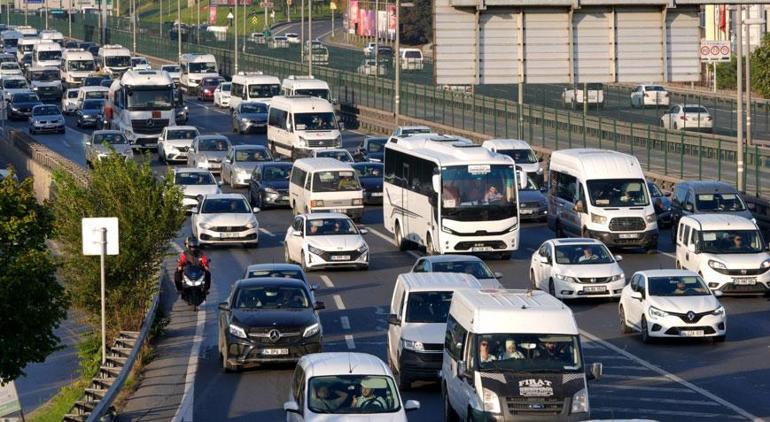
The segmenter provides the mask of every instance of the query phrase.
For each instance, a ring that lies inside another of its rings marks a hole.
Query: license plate
[[[621,239],[635,239],[639,237],[639,234],[635,233],[622,233],[624,234],[620,234],[617,236]]]
[[[702,330],[681,330],[680,333],[682,336],[689,337],[700,337],[704,335],[704,331]]]
[[[382,197],[383,193],[381,192],[373,192],[371,196],[376,197]]]
[[[607,287],[605,286],[587,286],[583,288],[583,291],[588,292],[605,292],[607,291]]]
[[[262,354],[265,355],[271,356],[284,355],[288,355],[288,349],[286,348],[280,348],[276,349],[266,349],[262,350]]]
[[[520,214],[525,215],[530,215],[534,213],[534,210],[531,210],[528,209],[524,210],[520,210]]]
[[[757,279],[753,277],[745,277],[743,278],[734,278],[733,280],[734,284],[739,285],[756,285],[757,281]]]
[[[473,252],[478,252],[491,251],[492,249],[491,247],[487,246],[475,246],[471,248],[472,253]]]
[[[350,256],[348,255],[334,255],[330,258],[334,261],[343,261],[350,260]]]
[[[237,233],[220,233],[220,238],[222,239],[235,238],[239,237],[239,234]]]

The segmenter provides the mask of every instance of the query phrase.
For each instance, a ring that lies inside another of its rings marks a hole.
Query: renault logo
[[[689,311],[686,315],[688,320],[690,321],[694,321],[695,317],[696,317],[695,313],[693,311]]]
[[[277,342],[281,337],[281,335],[279,331],[275,329],[273,329],[268,332],[268,338],[273,342]]]

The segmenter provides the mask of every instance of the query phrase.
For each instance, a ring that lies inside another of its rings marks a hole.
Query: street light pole
[[[135,55],[137,52],[136,47],[137,39],[136,41],[137,26],[136,5],[135,0],[131,0],[131,10],[132,32],[132,50]]]
[[[748,147],[752,145],[751,126],[751,71],[750,67],[751,57],[750,33],[751,25],[751,10],[752,6],[748,5],[746,10],[747,14],[744,27],[746,28],[745,38],[746,56],[745,70],[746,100],[746,124],[745,128],[746,136],[746,146]]]
[[[300,37],[301,43],[304,43],[305,39],[304,32],[305,28],[304,27],[304,18],[305,0],[302,0],[301,5],[301,20],[300,18],[301,24],[301,32]],[[304,46],[301,45],[301,63],[304,62]]]
[[[308,72],[309,76],[313,75],[312,69],[313,63],[313,50],[312,45],[313,41],[312,36],[312,0],[308,0],[308,41],[305,43],[308,47]]]
[[[163,0],[159,0],[159,32],[158,37],[161,38],[163,37],[163,10],[162,8],[163,4]]]
[[[200,11],[201,5],[199,4],[199,0],[196,0],[197,17],[196,28],[196,41],[199,45],[200,43],[200,32],[201,28],[200,21]]]
[[[182,52],[181,45],[181,8],[180,1],[182,0],[177,0],[177,24],[176,22],[177,30],[177,38],[178,56],[178,60],[181,61],[181,56]]]
[[[743,157],[744,153],[743,126],[743,79],[743,52],[742,31],[743,33],[742,15],[743,7],[739,5],[735,7],[736,23],[736,40],[737,66],[736,78],[737,82],[737,101],[736,136],[737,148],[736,165],[737,169],[736,176],[737,177],[736,186],[739,192],[745,192],[743,173],[744,175],[744,164]]]
[[[234,74],[238,74],[238,27],[237,23],[238,23],[237,17],[238,13],[238,6],[239,0],[235,0],[235,13],[233,21],[234,21]]]
[[[400,76],[401,68],[400,45],[400,0],[396,0],[395,9],[396,7],[396,23],[395,46],[395,52],[396,57],[395,64],[395,80],[394,87],[395,85],[394,100],[394,117],[396,126],[399,126],[400,104]]]
[[[45,29],[47,30],[49,29],[48,18],[48,9],[49,5],[48,4],[48,0],[45,0],[44,4],[45,12],[44,14],[45,18]]]
[[[105,292],[106,288],[105,273],[105,257],[107,253],[107,228],[104,226],[101,230],[101,243],[100,266],[100,286],[101,308],[101,338],[102,360],[103,365],[106,361],[106,316],[105,301],[106,297]]]

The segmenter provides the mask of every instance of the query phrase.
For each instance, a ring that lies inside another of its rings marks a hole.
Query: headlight
[[[456,234],[456,232],[449,228],[445,226],[442,226],[442,231],[449,234]],[[516,227],[515,225],[514,228]]]
[[[324,251],[320,249],[313,246],[308,246],[308,251],[316,255],[321,255],[325,252]]]
[[[243,328],[231,323],[228,327],[229,331],[230,334],[236,337],[243,338],[247,338],[246,332]]]
[[[656,221],[656,217],[657,218],[655,213],[651,213],[653,214],[646,215],[645,218],[646,222],[648,223],[652,223]]]
[[[598,224],[602,224],[606,223],[608,217],[600,215],[591,213],[591,221],[594,223]]]
[[[240,120],[242,121],[240,122],[247,123],[251,120],[247,118],[241,118]]]
[[[305,139],[303,137],[299,137],[298,140],[297,146],[300,147],[306,147],[307,144]]]
[[[256,227],[258,226],[258,222],[255,220],[253,220],[251,221],[244,226],[248,229],[251,229]]]
[[[712,312],[712,315],[719,316],[724,316],[725,314],[725,308],[722,306],[720,306]]]
[[[419,341],[415,341],[404,339],[402,339],[402,346],[404,349],[414,351],[421,352],[425,351],[423,343]]]
[[[657,308],[651,306],[648,311],[650,317],[654,319],[655,318],[664,318],[668,316],[669,314]]]
[[[557,279],[568,282],[572,283],[576,283],[578,282],[576,278],[559,274],[558,273],[555,275]]]
[[[202,228],[206,230],[212,229],[211,228],[212,226],[210,224],[206,223],[201,223],[200,226]]]
[[[500,413],[500,402],[498,397],[496,393],[486,388],[483,388],[483,403],[484,411],[492,413]]]
[[[618,274],[611,277],[610,281],[616,281],[620,280],[624,278],[624,274],[622,273],[620,274]]]
[[[713,260],[709,260],[708,263],[709,267],[716,269],[726,270],[727,268],[725,264],[721,262]]]
[[[770,267],[770,259],[763,261],[761,265],[761,268],[765,269],[769,267]]]
[[[588,391],[584,388],[573,395],[571,409],[571,413],[589,413],[589,408]]]
[[[361,205],[363,204],[362,199],[353,199],[352,201],[352,205]]]
[[[311,325],[307,327],[306,327],[303,333],[303,337],[309,337],[315,335],[320,332],[320,323],[315,323]]]
[[[357,252],[362,253],[366,252],[368,249],[368,245],[365,243],[363,244],[357,248]]]
[[[33,91],[38,91],[39,89],[39,87],[35,86],[33,87],[32,88]]]

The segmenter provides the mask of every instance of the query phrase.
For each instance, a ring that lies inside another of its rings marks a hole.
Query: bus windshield
[[[189,73],[217,73],[216,63],[189,63],[188,65]]]
[[[517,213],[516,206],[516,187],[513,166],[501,164],[497,165],[483,164],[454,166],[442,169],[442,213],[444,217],[454,220],[463,221],[481,221],[500,220],[515,217]]]
[[[67,69],[71,71],[95,71],[95,63],[91,60],[76,60],[74,61],[67,61]]]
[[[476,362],[477,368],[482,371],[497,371],[504,370],[509,371],[553,373],[572,372],[581,372],[583,367],[578,337],[573,335],[535,334],[485,334],[476,336],[476,341],[472,349],[472,361]],[[534,386],[520,386],[519,389],[529,388],[535,390],[549,387],[532,385]]]
[[[174,98],[173,91],[170,87],[149,87],[141,89],[136,88],[128,92],[127,99],[128,105],[128,109],[132,111],[151,110],[170,110],[173,106],[173,102]]]
[[[38,60],[61,60],[62,56],[62,51],[53,50],[51,51],[39,51],[38,54]]]
[[[272,97],[280,94],[280,85],[276,84],[252,84],[248,86],[248,92],[249,98],[272,98]]]
[[[602,207],[632,207],[645,206],[649,204],[649,198],[645,186],[645,181],[642,179],[603,179],[599,180],[591,180],[587,181],[588,192],[591,203],[595,206]]]

